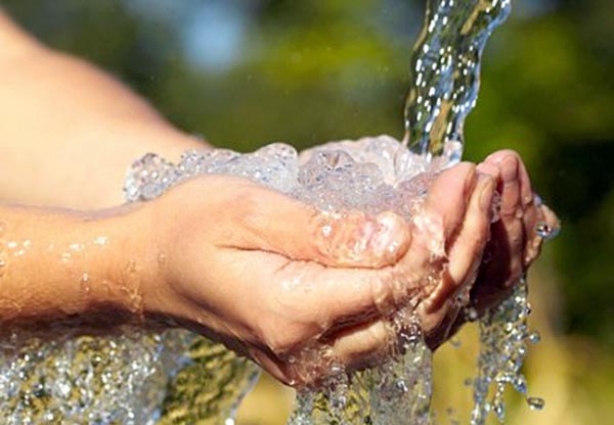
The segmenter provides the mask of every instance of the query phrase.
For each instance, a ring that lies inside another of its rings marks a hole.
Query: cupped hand
[[[495,216],[490,229],[490,237],[484,248],[475,280],[465,301],[467,309],[463,312],[450,310],[457,315],[455,320],[448,315],[442,322],[451,325],[447,328],[441,325],[435,338],[431,339],[431,347],[435,348],[456,331],[467,321],[474,320],[509,296],[513,288],[523,279],[529,268],[539,255],[544,239],[557,235],[560,225],[557,216],[534,194],[526,167],[517,153],[510,150],[504,150],[493,153],[477,166],[478,174],[490,176],[496,183]]]
[[[547,206],[543,205],[532,189],[531,182],[525,166],[518,154],[510,150],[504,150],[493,153],[478,165],[478,172],[492,176],[497,182],[497,190],[500,195],[497,211],[498,219],[492,226],[492,236],[485,249],[484,257],[471,296],[472,305],[480,315],[487,308],[500,302],[523,277],[530,266],[538,256],[544,239],[556,235],[560,226],[558,218]]]
[[[206,176],[189,181],[173,189],[148,206],[155,229],[154,263],[149,284],[144,294],[144,308],[147,313],[163,316],[224,343],[233,349],[252,358],[282,382],[297,385],[318,379],[332,361],[350,368],[362,366],[391,343],[390,318],[398,309],[418,306],[417,312],[427,334],[446,334],[437,330],[450,325],[445,321],[457,304],[454,300],[457,294],[473,282],[489,232],[494,181],[489,175],[478,179],[474,165],[462,164],[441,174],[433,183],[418,219],[408,223],[389,211],[373,217],[360,212],[328,214],[288,197],[245,180],[226,176]]]

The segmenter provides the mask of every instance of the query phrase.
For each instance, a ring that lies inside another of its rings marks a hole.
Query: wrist
[[[57,320],[75,319],[81,322],[88,322],[97,327],[105,327],[119,322],[136,321],[142,319],[146,274],[150,269],[148,229],[139,223],[147,223],[138,207],[130,206],[119,209],[93,213],[64,212],[14,207],[2,207],[2,219],[5,230],[2,240],[3,273],[0,277],[0,321],[6,323],[52,323]]]

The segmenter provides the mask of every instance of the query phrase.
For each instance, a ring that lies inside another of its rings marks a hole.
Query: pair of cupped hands
[[[417,219],[409,222],[389,211],[374,216],[358,211],[330,214],[239,177],[212,175],[194,179],[174,188],[152,203],[156,222],[167,224],[155,247],[158,257],[157,277],[151,279],[144,307],[146,312],[166,318],[222,342],[239,353],[250,357],[280,381],[295,386],[309,384],[327,372],[325,367],[318,369],[317,358],[303,355],[307,349],[351,370],[376,363],[395,342],[396,335],[391,331],[390,320],[398,309],[413,309],[429,345],[436,349],[465,319],[461,294],[470,294],[468,305],[479,313],[505,298],[540,252],[541,240],[535,229],[539,224],[557,227],[557,219],[549,209],[536,201],[525,166],[515,151],[500,151],[489,156],[481,164],[461,163],[440,173],[432,182]],[[440,252],[433,252],[438,243]]]

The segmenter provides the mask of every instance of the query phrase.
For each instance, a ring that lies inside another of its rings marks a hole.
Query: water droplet
[[[107,236],[99,236],[94,239],[93,244],[100,247],[103,247],[108,245],[109,241]]]
[[[469,307],[464,310],[465,312],[466,320],[470,322],[474,322],[474,321],[478,320],[479,317],[478,312],[475,308],[471,307]]]
[[[498,399],[493,402],[493,411],[497,417],[498,421],[503,424],[504,422],[505,424],[505,406],[503,401],[499,399]]]
[[[542,398],[536,397],[531,397],[527,398],[527,403],[531,409],[532,410],[538,410],[536,411],[542,410],[545,406],[545,402]]]
[[[521,394],[526,395],[527,391],[527,386],[526,379],[522,376],[518,376],[513,380],[512,384],[515,390]]]
[[[536,226],[535,230],[538,236],[543,237],[541,238],[547,239],[551,236],[552,232],[552,229],[547,223],[543,222],[539,222]]]
[[[81,290],[87,294],[89,294],[91,290],[90,283],[90,277],[88,273],[83,273],[80,280],[80,284]]]
[[[529,333],[527,340],[532,344],[538,344],[541,340],[541,335],[536,331]]]
[[[532,307],[530,303],[528,302],[523,303],[525,304],[524,311],[523,310],[524,315],[528,316],[531,315],[532,311]]]

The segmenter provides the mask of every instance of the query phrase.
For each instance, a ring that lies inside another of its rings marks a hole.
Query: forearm
[[[0,323],[37,322],[76,317],[86,317],[91,314],[99,313],[100,317],[119,318],[138,318],[142,314],[144,284],[147,280],[146,274],[153,268],[150,262],[148,236],[142,224],[145,220],[138,206],[123,207],[110,213],[98,214],[55,211],[31,208],[1,206],[0,212]]]
[[[123,201],[121,189],[126,170],[132,161],[148,152],[156,152],[168,158],[176,158],[187,149],[202,149],[206,144],[175,129],[140,98],[115,80],[82,61],[46,49],[6,21],[0,14],[0,43],[14,47],[0,53],[0,113],[4,122],[0,129],[0,200],[31,204],[77,208],[96,208],[117,205]]]

